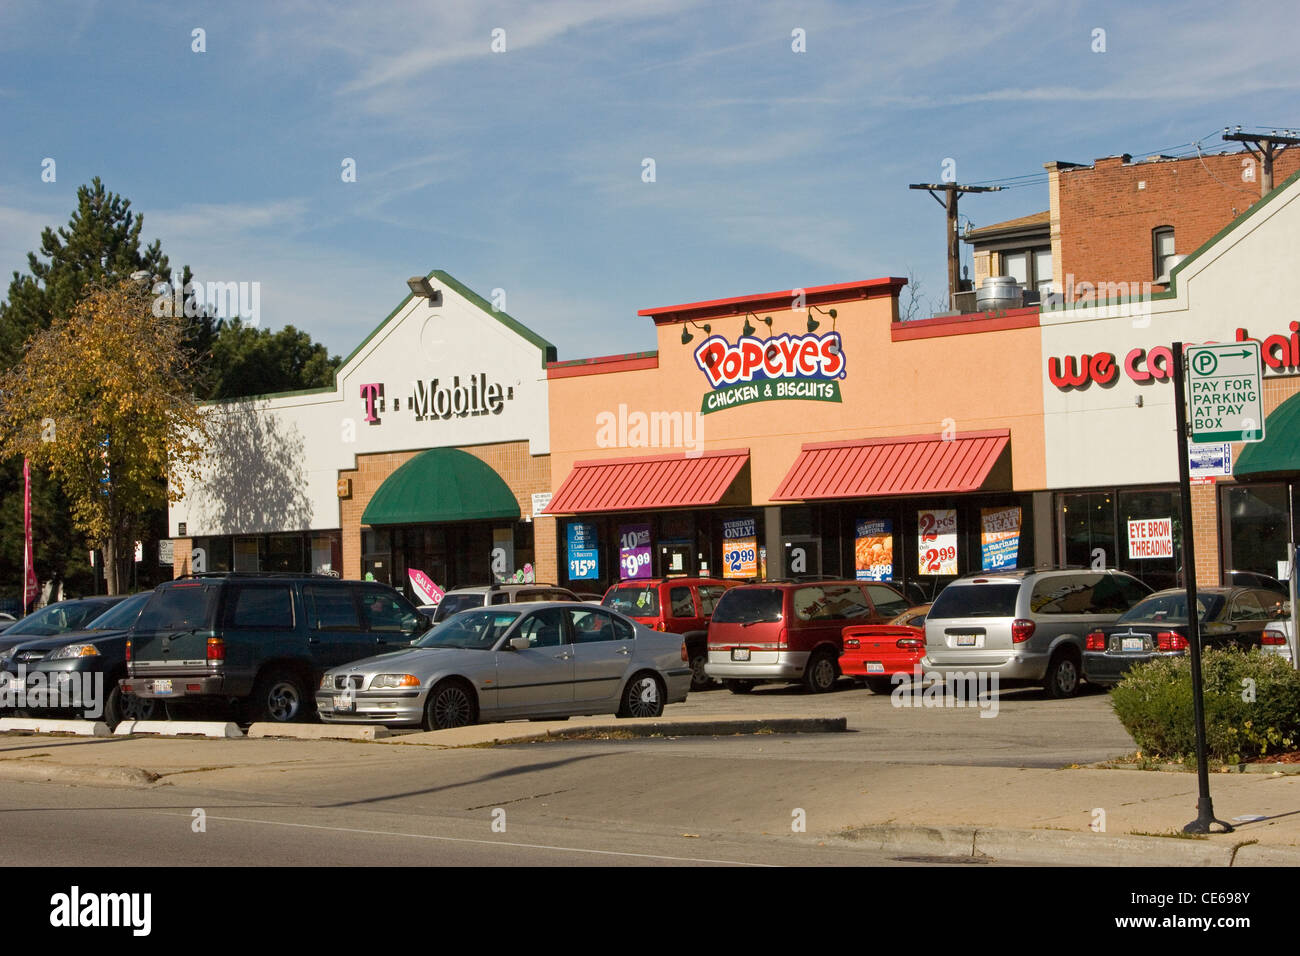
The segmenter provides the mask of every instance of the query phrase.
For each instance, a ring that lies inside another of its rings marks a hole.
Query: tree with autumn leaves
[[[199,463],[207,437],[206,426],[192,394],[190,362],[182,319],[158,313],[147,282],[120,280],[96,283],[67,316],[55,318],[48,329],[30,338],[21,361],[0,377],[0,456],[24,456],[53,475],[70,502],[73,524],[95,546],[104,550],[108,593],[122,593],[128,585],[135,544],[148,513],[183,495],[187,478]]]

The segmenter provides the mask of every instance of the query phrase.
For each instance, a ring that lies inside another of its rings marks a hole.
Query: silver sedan
[[[617,713],[621,717],[660,717],[666,704],[685,701],[692,676],[681,636],[654,631],[607,609],[567,601],[502,605],[463,611],[439,624],[408,648],[357,661],[325,672],[316,694],[319,716],[326,722],[362,722],[441,729],[495,720]]]

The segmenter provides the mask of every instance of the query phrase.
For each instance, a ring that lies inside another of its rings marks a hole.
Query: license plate
[[[866,671],[869,673],[884,673],[884,667],[882,662],[866,662]]]
[[[1145,642],[1143,638],[1137,637],[1122,638],[1122,650],[1127,652],[1132,651],[1141,651],[1145,649]]]
[[[978,635],[974,634],[959,634],[955,636],[955,646],[976,646]]]
[[[334,701],[334,708],[336,712],[354,712],[356,704],[355,698],[348,696],[335,696]]]
[[[731,654],[731,659],[734,661],[746,661],[750,660],[750,648],[733,648]]]
[[[169,679],[164,680],[160,679],[153,681],[153,693],[160,695],[167,695],[173,693],[173,682]]]

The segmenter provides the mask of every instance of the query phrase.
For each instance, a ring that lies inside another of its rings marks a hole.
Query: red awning
[[[636,458],[578,461],[546,509],[546,514],[574,514],[715,505],[719,503],[749,459],[748,449],[735,449],[690,456],[683,454]]]
[[[811,500],[896,495],[969,492],[980,489],[1009,439],[1009,430],[960,433],[949,440],[931,435],[803,445],[799,456],[773,496],[773,500]]]

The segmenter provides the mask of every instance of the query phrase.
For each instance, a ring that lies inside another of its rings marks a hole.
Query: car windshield
[[[451,648],[481,650],[490,650],[519,616],[519,612],[498,610],[473,610],[460,613],[438,625],[415,642],[413,646],[425,648]]]
[[[10,637],[25,634],[36,636],[50,636],[84,628],[88,622],[103,613],[106,608],[105,604],[97,602],[84,603],[74,602],[60,602],[46,607],[28,616],[5,630],[6,637]]]
[[[602,606],[635,617],[657,617],[659,613],[659,600],[656,586],[620,586],[611,590],[602,601]]]
[[[479,592],[469,592],[458,594],[446,594],[440,602],[434,615],[434,622],[441,622],[446,620],[461,611],[471,608],[480,608],[484,606],[485,600],[484,594]]]
[[[1145,599],[1137,604],[1118,619],[1116,624],[1153,623],[1188,624],[1186,592],[1178,592],[1156,595]],[[1198,594],[1198,621],[1214,620],[1218,618],[1224,603],[1223,594]]]
[[[783,601],[783,591],[775,588],[735,588],[726,592],[716,606],[712,620],[718,623],[738,623],[745,624],[778,622],[782,619]]]
[[[112,630],[127,629],[133,625],[150,596],[151,592],[142,592],[128,598],[91,620],[85,627],[89,630]]]

